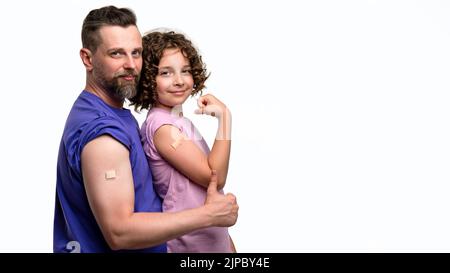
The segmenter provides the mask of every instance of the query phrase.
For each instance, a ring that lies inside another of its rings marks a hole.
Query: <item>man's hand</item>
[[[237,220],[239,207],[237,203],[236,198],[233,194],[229,193],[225,195],[218,192],[217,187],[217,175],[215,169],[211,173],[211,180],[207,190],[207,196],[205,201],[205,205],[208,209],[212,218],[213,222],[213,226],[229,227],[235,224]]]

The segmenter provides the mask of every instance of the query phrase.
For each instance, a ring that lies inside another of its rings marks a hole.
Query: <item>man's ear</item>
[[[80,56],[83,63],[87,71],[92,71],[93,67],[92,60],[92,52],[88,49],[86,48],[82,48],[80,51]]]

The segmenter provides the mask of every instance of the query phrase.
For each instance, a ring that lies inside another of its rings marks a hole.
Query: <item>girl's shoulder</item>
[[[145,123],[145,130],[152,135],[163,125],[171,125],[176,127],[182,131],[185,123],[186,123],[186,119],[179,115],[175,112],[159,108],[153,108],[149,110]]]
[[[176,122],[180,117],[178,116],[176,112],[175,112],[160,108],[153,108],[149,110],[146,120],[148,121],[146,122],[159,121]]]

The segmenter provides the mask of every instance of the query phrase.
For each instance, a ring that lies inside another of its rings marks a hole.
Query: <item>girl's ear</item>
[[[87,71],[92,71],[93,67],[92,60],[92,53],[89,49],[85,48],[82,48],[80,51],[80,56],[85,67]]]

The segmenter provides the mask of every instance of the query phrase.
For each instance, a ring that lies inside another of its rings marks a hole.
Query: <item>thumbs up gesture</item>
[[[237,220],[239,207],[237,203],[236,198],[233,194],[229,193],[225,195],[221,193],[217,190],[217,174],[214,169],[211,174],[211,180],[208,187],[206,199],[205,204],[211,217],[213,222],[213,226],[227,227],[231,226],[235,224]]]

